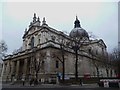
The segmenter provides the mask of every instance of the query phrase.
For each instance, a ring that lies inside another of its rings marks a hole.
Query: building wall
[[[44,61],[44,69],[41,68],[38,74],[38,77],[41,78],[49,78],[53,77],[51,76],[52,74],[54,78],[55,76],[56,78],[57,73],[62,73],[62,63],[55,57],[53,57],[53,54],[56,54],[62,61],[60,50],[52,48],[47,48],[40,51],[37,51],[34,56],[36,57],[36,60],[40,60],[39,59]],[[17,58],[13,60],[8,60],[4,62],[5,69],[4,72],[4,80],[8,80],[10,81],[12,77],[13,72],[15,71],[15,78],[17,78],[20,73],[19,71],[23,71],[21,72],[27,76],[25,73],[26,72],[25,70],[25,66],[26,68],[30,67],[32,67],[33,63],[32,63],[27,67],[27,63],[26,65],[25,62],[26,58],[17,59]],[[93,63],[92,64],[92,60],[88,58],[83,56],[84,57],[79,56],[78,65],[78,73],[79,77],[83,77],[85,74],[89,74],[93,77],[94,76],[96,77],[97,76],[97,72],[95,67]],[[67,52],[65,52],[65,74],[69,77],[75,77],[75,54]],[[100,77],[106,77],[107,75],[106,76],[106,71],[104,67],[99,66]],[[34,69],[32,69],[27,73],[31,73],[35,75],[35,73]],[[59,68],[56,68],[56,59],[59,63]],[[41,52],[44,54],[44,58],[40,57],[39,56]],[[20,63],[23,59],[23,64],[24,65],[20,66]],[[30,57],[30,55],[27,56]],[[10,65],[11,63],[11,67]],[[20,70],[21,69],[23,70]]]

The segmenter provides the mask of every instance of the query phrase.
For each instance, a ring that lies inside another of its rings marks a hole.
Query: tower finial
[[[74,25],[75,23],[74,28],[79,27],[81,27],[80,22],[78,19],[77,15],[76,14],[76,19],[74,23]]]
[[[42,23],[42,25],[44,25],[48,26],[46,23],[45,17],[44,16]]]
[[[33,22],[37,21],[36,20],[36,13],[34,13]]]
[[[25,34],[27,31],[27,27],[25,30]]]
[[[40,21],[40,18],[38,16],[37,21]]]
[[[34,13],[34,17],[36,17],[36,13]]]
[[[76,20],[78,20],[77,14],[76,16]]]
[[[43,24],[46,24],[45,17],[43,19]]]

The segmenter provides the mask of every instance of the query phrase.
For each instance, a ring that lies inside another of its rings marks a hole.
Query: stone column
[[[2,76],[2,81],[5,81],[6,79],[6,65],[4,61],[3,65]]]
[[[12,76],[15,70],[15,62],[13,60],[11,67],[11,74]]]
[[[10,72],[11,77],[11,81],[13,81],[13,78],[15,74],[15,62],[13,60],[11,63],[11,74]]]
[[[3,75],[7,74],[6,73],[6,67],[7,67],[5,62],[4,64],[3,62]]]
[[[23,77],[25,78],[27,74],[27,69],[28,59],[26,59],[28,58],[24,59],[24,63],[23,70]]]
[[[6,70],[5,68],[5,73],[6,81],[9,81],[10,75],[10,63],[11,62],[7,61],[5,66]]]
[[[18,78],[20,65],[20,61],[18,59],[16,67],[16,78]]]
[[[33,70],[33,64],[32,60],[33,58],[31,56],[30,61],[30,67],[29,65],[30,70],[30,74],[31,74],[30,76],[32,79],[34,71]]]
[[[8,81],[9,69],[9,62],[7,62],[6,69],[6,81]]]
[[[6,75],[8,75],[9,71],[9,62],[7,62],[6,69]]]
[[[46,61],[45,68],[47,69],[45,69],[47,73],[50,73],[51,68],[50,65],[51,64],[50,61],[51,60],[50,57],[50,51],[49,49],[46,53]]]
[[[8,81],[11,81],[11,61],[9,61],[8,64],[8,68],[7,71],[8,69],[7,73],[8,71],[7,75]]]

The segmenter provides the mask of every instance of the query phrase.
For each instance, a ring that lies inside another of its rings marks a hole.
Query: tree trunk
[[[97,72],[97,76],[99,79],[99,69],[100,68],[96,67]]]
[[[34,82],[36,86],[38,83],[38,72],[36,70],[36,77]]]
[[[109,77],[109,73],[107,68],[106,71],[107,77]]]
[[[110,71],[110,75],[112,78],[113,73],[112,72],[112,68]]]
[[[78,50],[76,48],[75,52],[76,56],[75,69],[75,78],[77,82],[78,79]]]
[[[64,83],[65,72],[65,68],[64,64],[65,66],[64,60],[63,58],[63,75],[62,79]]]
[[[62,61],[63,71],[62,69],[63,73],[62,78],[64,84],[65,71],[65,64],[64,51],[62,46],[61,45],[62,55]]]

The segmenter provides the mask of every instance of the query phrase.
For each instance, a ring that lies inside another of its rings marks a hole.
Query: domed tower
[[[85,30],[81,27],[80,22],[77,17],[76,15],[76,19],[74,23],[74,27],[70,33],[69,36],[72,38],[82,38],[80,39],[84,38],[88,38],[89,39],[88,33],[85,31],[87,30]]]
[[[40,19],[39,16],[37,19],[36,14],[35,12],[34,15],[32,23],[31,21],[29,27],[36,26],[40,26],[40,22],[41,24]]]

